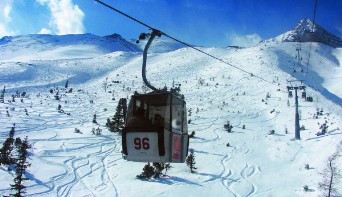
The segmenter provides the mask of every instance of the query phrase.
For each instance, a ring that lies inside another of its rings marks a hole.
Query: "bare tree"
[[[337,158],[341,156],[338,152],[329,157],[328,160],[327,168],[321,173],[323,176],[323,180],[320,184],[319,182],[319,189],[322,190],[323,190],[324,196],[330,197],[333,196],[340,196],[337,189],[338,182],[341,177],[340,171],[336,165],[336,162]]]

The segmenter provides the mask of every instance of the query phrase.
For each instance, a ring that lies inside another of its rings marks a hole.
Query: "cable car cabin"
[[[128,108],[126,120],[122,135],[122,150],[124,157],[127,161],[146,162],[162,162],[183,163],[185,160],[188,153],[188,148],[189,140],[187,126],[186,105],[184,100],[174,93],[167,91],[156,91],[146,94],[139,94],[135,93],[131,98]]]
[[[288,93],[288,97],[291,98],[293,97],[292,91],[289,91]]]
[[[305,99],[306,99],[306,92],[304,90],[302,93],[302,98]]]

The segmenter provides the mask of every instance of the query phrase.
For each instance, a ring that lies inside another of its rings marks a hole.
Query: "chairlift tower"
[[[292,94],[291,90],[294,90],[295,92],[295,138],[296,140],[300,140],[301,139],[300,136],[299,116],[298,95],[298,90],[302,90],[305,91],[306,86],[303,85],[299,86],[287,86],[287,87],[289,94],[289,98]],[[301,80],[296,80],[292,81],[287,81],[290,82],[299,81],[304,82]],[[291,91],[291,94],[290,93]]]

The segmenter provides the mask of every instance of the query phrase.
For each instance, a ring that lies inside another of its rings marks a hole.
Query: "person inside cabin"
[[[129,127],[134,127],[151,128],[153,126],[150,121],[150,120],[145,117],[145,111],[142,107],[138,107],[138,110],[137,108],[135,116],[131,117],[127,122],[126,126]]]
[[[154,123],[156,127],[157,125],[158,130],[163,130],[164,128],[164,118],[159,114],[155,114],[154,117]]]
[[[157,130],[158,136],[158,144],[159,154],[160,156],[164,156],[165,155],[165,151],[164,136],[164,127],[165,119],[159,114],[155,114],[154,117],[154,124]]]

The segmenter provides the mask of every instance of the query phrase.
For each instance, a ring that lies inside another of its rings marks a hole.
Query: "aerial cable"
[[[278,87],[278,84],[274,83],[262,78],[257,76],[250,72],[244,70],[234,65],[210,54],[195,47],[189,44],[175,38],[161,31],[156,29],[149,25],[117,9],[99,0],[94,0],[97,2],[112,10],[117,12],[122,15],[123,15],[136,22],[152,30],[153,31],[157,31],[161,34],[159,35],[163,35],[173,40],[191,48],[199,52],[208,56],[221,62],[222,63],[226,64],[239,70],[261,80],[271,84],[273,85],[277,85]]]
[[[317,4],[318,0],[315,0],[314,12],[313,21],[314,26],[315,25],[315,21],[316,15]]]
[[[146,24],[141,21],[136,19],[121,11],[103,2],[99,0],[94,0],[97,2],[117,12],[125,16],[138,23],[144,26],[149,28],[150,29],[154,29],[154,28]]]
[[[164,37],[165,36],[176,41],[185,45],[199,52],[204,54],[221,62],[237,69],[252,76],[269,83],[273,84],[275,84],[262,78],[257,76],[250,72],[244,70],[236,66],[231,64],[231,63],[225,61],[206,52],[199,49],[191,45],[179,40],[168,35],[164,33]]]

